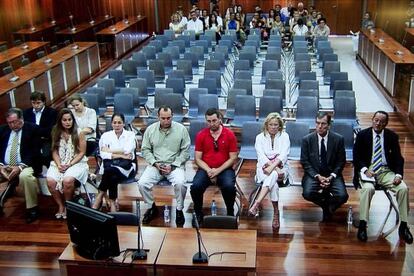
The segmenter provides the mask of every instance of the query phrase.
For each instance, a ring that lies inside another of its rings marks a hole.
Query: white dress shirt
[[[37,110],[33,109],[33,113],[35,114],[35,121],[36,125],[40,125],[40,122],[42,114],[45,108],[45,106],[43,106],[43,108],[39,111],[35,111]]]
[[[187,30],[194,30],[196,34],[197,34],[203,33],[204,27],[202,21],[197,18],[195,21],[193,20],[192,19],[187,22]]]

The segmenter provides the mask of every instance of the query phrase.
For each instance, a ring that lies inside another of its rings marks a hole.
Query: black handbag
[[[114,159],[104,159],[104,169],[111,167],[120,167],[126,170],[128,170],[131,168],[132,164],[132,160],[125,159],[121,158],[118,158]]]

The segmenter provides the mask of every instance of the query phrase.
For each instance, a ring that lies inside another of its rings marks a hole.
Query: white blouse
[[[102,135],[99,141],[99,149],[106,147],[114,151],[121,151],[125,154],[132,154],[134,160],[135,158],[135,151],[136,147],[135,136],[134,132],[130,131],[124,129],[122,133],[118,139],[117,135],[116,135],[114,130],[106,132]],[[108,152],[103,152],[101,149],[100,153],[101,159],[112,159],[112,153]],[[120,169],[125,175],[129,175],[130,172],[133,168],[135,171],[136,165],[133,161],[133,167],[129,170],[124,172]],[[100,167],[103,169],[103,166]]]
[[[86,107],[84,107],[84,111],[81,116],[77,116],[79,115],[73,110],[73,114],[75,118],[78,129],[78,133],[80,133],[82,129],[83,129],[87,127],[91,128],[93,131],[92,133],[85,135],[85,139],[88,140],[91,138],[96,138],[96,132],[97,118],[96,111],[93,109]]]
[[[261,169],[269,160],[276,158],[282,161],[283,167],[286,164],[290,150],[290,141],[289,136],[286,132],[282,131],[277,133],[274,139],[274,144],[272,148],[272,143],[271,138],[269,134],[264,135],[264,131],[256,136],[255,148],[257,153],[258,162],[257,167]]]

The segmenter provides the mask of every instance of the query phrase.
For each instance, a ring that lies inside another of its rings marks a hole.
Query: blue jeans
[[[227,215],[234,216],[234,205],[236,193],[235,184],[236,177],[233,169],[226,169],[217,176],[217,184],[221,190],[223,198],[225,202],[227,210]],[[198,214],[202,214],[203,199],[203,195],[208,186],[212,184],[212,183],[206,171],[199,169],[196,174],[193,181],[190,192],[194,203],[194,211]]]

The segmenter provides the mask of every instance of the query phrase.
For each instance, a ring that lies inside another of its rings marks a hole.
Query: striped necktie
[[[377,134],[376,136],[374,148],[373,159],[373,164],[372,169],[374,173],[377,173],[381,167],[382,165],[382,152],[381,139],[380,135]]]
[[[14,136],[11,145],[10,152],[10,156],[9,165],[14,166],[18,165],[17,164],[18,145],[19,140],[18,137],[18,132],[14,132]]]

